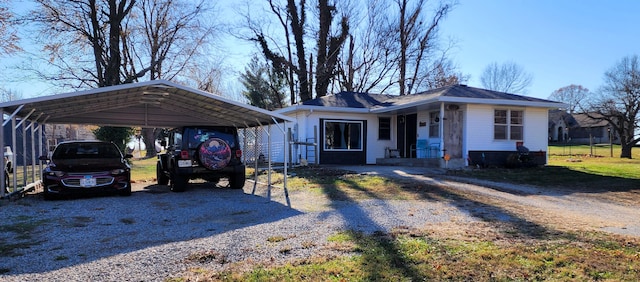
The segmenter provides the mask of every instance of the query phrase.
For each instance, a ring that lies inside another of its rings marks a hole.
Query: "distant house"
[[[471,87],[464,85],[455,85],[403,96],[347,92],[343,92],[319,98],[275,111],[296,119],[292,132],[292,144],[305,144],[301,146],[294,146],[294,161],[299,158],[311,163],[328,164],[380,164],[391,159],[404,160],[406,164],[457,167],[480,164],[503,164],[509,154],[515,153],[517,144],[523,145],[543,158],[540,162],[546,163],[547,133],[549,110],[565,107],[565,104],[553,101]],[[314,151],[308,148],[310,143],[318,144]],[[412,159],[423,161],[416,164]]]
[[[549,111],[549,138],[550,142],[555,143],[588,144],[609,143],[611,131],[609,123],[601,119],[595,119],[584,113],[570,114],[563,110],[554,109]],[[615,143],[617,139],[614,131],[613,142]],[[590,116],[597,116],[595,113]]]

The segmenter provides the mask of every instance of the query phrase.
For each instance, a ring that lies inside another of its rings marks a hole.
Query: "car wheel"
[[[224,168],[228,165],[231,158],[231,150],[228,144],[222,139],[213,137],[200,144],[197,151],[198,153],[198,160],[200,165],[210,170],[218,170]]]
[[[120,196],[131,196],[132,194],[131,184],[129,183],[128,182],[127,188],[120,190],[119,193]]]
[[[42,194],[44,199],[47,200],[53,200],[55,195],[52,193],[48,192],[47,188],[45,187],[43,188],[43,192]]]
[[[160,162],[158,162],[157,165],[156,174],[157,172],[157,181],[159,185],[166,185],[169,183],[169,179],[167,175],[164,172],[161,167]]]
[[[9,193],[9,189],[8,189],[10,185],[9,174],[6,170],[5,172],[5,193]]]
[[[187,182],[188,184],[188,179],[184,177],[174,173],[172,178],[171,176],[170,187],[172,192],[183,192],[186,190]]]
[[[237,173],[229,176],[229,183],[231,188],[234,189],[241,189],[244,187],[245,183],[246,177],[244,173]]]

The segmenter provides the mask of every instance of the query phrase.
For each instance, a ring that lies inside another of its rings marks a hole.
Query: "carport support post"
[[[32,183],[36,183],[36,159],[35,154],[36,156],[35,145],[35,126],[36,120],[34,120],[30,123],[31,137],[31,157],[32,179]]]
[[[0,148],[2,148],[3,155],[3,159],[5,156],[4,155],[4,146],[5,148],[4,141],[4,109],[0,109],[0,115],[2,115],[2,123],[0,123],[1,124],[3,125],[0,131]],[[4,173],[0,173],[0,196],[3,197],[5,196],[5,190],[7,189],[6,184],[6,178],[5,180],[6,174]],[[2,162],[1,167],[3,171],[6,171],[6,164],[4,160]]]
[[[16,163],[17,158],[17,154],[16,145],[17,141],[16,126],[16,118],[14,114],[12,117],[11,124],[12,124],[11,128],[12,136],[11,147],[13,152],[12,157],[12,163],[13,171],[12,186],[15,192],[16,190],[17,192],[17,161]]]
[[[254,127],[254,187],[253,185],[252,195],[255,195],[256,188],[258,181],[258,136],[257,138],[258,132],[258,127]]]
[[[271,194],[272,184],[271,178],[272,168],[272,164],[271,159],[272,161],[271,154],[271,123],[267,125],[268,153],[267,151],[268,159],[268,183],[267,198],[270,202],[271,198]]]
[[[283,184],[285,196],[287,204],[287,206],[291,207],[291,205],[288,193],[287,182],[288,168],[287,157],[288,153],[285,146],[284,159],[284,171]],[[284,139],[284,144],[288,144],[289,140],[288,139],[288,134],[284,134],[285,133],[283,130]],[[288,128],[286,126],[286,121],[283,121],[283,124],[284,128]]]
[[[442,156],[443,157],[444,157],[444,153],[440,156],[440,152],[443,152],[444,152],[445,149],[444,136],[444,118],[445,104],[443,101],[440,106],[440,111],[439,116],[440,120],[439,125],[439,129],[440,147],[441,145],[440,150],[442,150],[438,153],[438,157]]]
[[[39,138],[38,136],[39,155],[37,156],[43,156],[44,152],[43,147],[43,137],[44,133],[43,132],[45,127],[44,126],[45,121],[46,123],[47,118],[44,119],[42,123],[39,123],[38,128],[39,126],[38,132]],[[39,171],[40,173],[43,169],[43,162],[41,161],[39,161]],[[41,178],[40,181],[45,180]],[[41,176],[43,175],[39,174],[40,177],[43,177]]]
[[[27,168],[27,154],[26,156],[27,148],[26,127],[26,120],[21,120],[22,138],[22,154],[23,166],[22,164],[23,170],[23,180],[22,184],[24,188],[27,184],[27,175],[28,177]]]
[[[284,140],[283,147],[284,155],[283,153],[284,171],[283,184],[284,192],[288,208],[292,206],[291,205],[288,192],[287,183],[287,168],[288,164],[287,161],[287,157],[288,157],[286,144],[288,144],[288,138],[286,129],[287,129],[286,125],[286,121],[283,121],[283,127],[280,127],[278,123],[274,117],[272,117],[272,119],[276,125],[277,125],[279,130],[282,132]]]
[[[245,128],[242,129],[243,133],[243,147],[241,148],[246,149],[248,146],[247,133],[247,129]],[[242,160],[245,164],[247,163],[247,159],[246,155],[247,155],[245,152],[243,155],[242,153],[243,160]]]

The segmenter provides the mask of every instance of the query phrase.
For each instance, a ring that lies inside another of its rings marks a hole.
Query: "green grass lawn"
[[[131,166],[132,168],[131,173],[131,177],[132,181],[138,181],[136,182],[145,181],[151,181],[156,179],[156,164],[158,159],[154,157],[155,158],[135,159],[131,159]]]

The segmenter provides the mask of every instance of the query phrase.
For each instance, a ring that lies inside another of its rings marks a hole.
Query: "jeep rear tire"
[[[159,161],[157,164],[156,174],[157,172],[157,181],[159,185],[166,185],[169,183],[169,179],[168,177],[162,169],[161,167],[161,163]]]
[[[170,187],[171,191],[176,192],[184,192],[188,183],[188,178],[186,178],[176,173],[173,173],[170,182]]]
[[[245,174],[244,173],[239,173],[231,174],[229,177],[229,184],[230,188],[235,189],[241,189],[244,187],[246,178]]]

